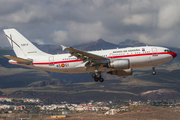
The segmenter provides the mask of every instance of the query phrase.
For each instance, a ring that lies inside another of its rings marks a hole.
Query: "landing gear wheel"
[[[98,78],[95,77],[94,80],[96,82],[98,82]]]
[[[153,66],[152,68],[153,72],[152,70],[152,75],[155,75],[156,74],[155,70],[156,66]]]
[[[95,78],[96,76],[96,74],[94,72],[91,76],[93,77],[91,78]]]
[[[154,71],[153,70],[152,75],[155,75],[157,73]]]
[[[102,78],[100,78],[99,81],[102,82],[105,80]]]
[[[101,74],[97,74],[96,76],[99,80],[101,78]]]

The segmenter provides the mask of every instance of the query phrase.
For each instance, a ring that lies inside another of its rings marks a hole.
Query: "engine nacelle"
[[[108,74],[120,76],[131,76],[133,72],[132,73],[132,69],[124,69],[126,70],[121,70],[111,71],[107,72]]]
[[[130,64],[129,59],[114,59],[116,60],[111,60],[109,64],[108,65],[109,68],[120,69],[129,69],[130,68]]]

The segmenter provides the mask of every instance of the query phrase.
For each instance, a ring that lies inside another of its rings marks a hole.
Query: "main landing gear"
[[[101,74],[99,73],[96,74],[94,73],[93,72],[92,77],[93,77],[95,82],[99,82],[97,81],[103,82],[104,80],[101,76]]]
[[[155,75],[156,74],[155,67],[157,66],[153,66],[152,68],[153,72],[152,70],[152,75]]]
[[[95,68],[95,73],[92,74],[92,79],[93,77],[95,82],[101,81],[99,82],[102,82],[105,80],[101,77],[101,72],[98,71],[99,65],[96,65]]]

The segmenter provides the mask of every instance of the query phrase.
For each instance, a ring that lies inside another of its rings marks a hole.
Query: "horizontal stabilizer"
[[[9,59],[13,60],[19,63],[29,64],[32,63],[32,60],[29,60],[16,57],[8,55],[5,55],[3,56]]]

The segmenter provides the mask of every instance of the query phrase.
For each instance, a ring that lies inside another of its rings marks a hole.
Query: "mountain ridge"
[[[105,49],[113,49],[117,48],[130,47],[143,46],[147,45],[136,40],[134,40],[126,39],[126,40],[121,42],[118,44],[114,44],[108,41],[106,41],[102,39],[97,39],[99,40],[87,42],[72,46],[70,47],[74,47],[74,48],[86,51],[98,50]],[[40,45],[36,43],[32,43],[41,50],[45,52],[51,53],[52,54],[56,54],[65,53],[62,49],[60,45],[56,45],[48,44]],[[71,46],[66,46],[69,47]]]

